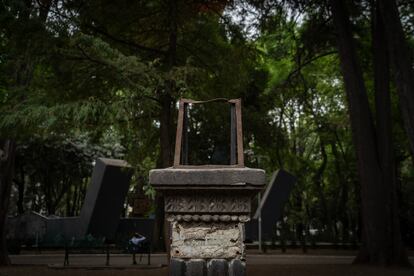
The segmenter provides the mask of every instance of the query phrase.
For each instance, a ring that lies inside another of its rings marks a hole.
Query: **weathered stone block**
[[[248,168],[207,168],[209,169],[201,168],[193,168],[189,169],[185,168],[167,168],[165,169],[155,169],[150,171],[149,178],[150,183],[155,186],[160,186],[165,185],[169,186],[174,185],[187,185],[191,186],[204,185],[219,185],[221,186],[226,185],[243,186],[247,184],[253,185],[261,187],[265,182],[265,170]]]
[[[227,276],[228,274],[228,264],[226,260],[222,259],[213,259],[209,261],[208,266],[208,276]]]
[[[228,259],[233,258],[238,258],[244,255],[243,234],[243,228],[241,223],[226,223],[222,222],[216,223],[207,223],[201,222],[195,223],[181,222],[172,222],[172,233],[171,256],[178,258],[202,258],[207,259],[220,258],[224,258]]]
[[[238,259],[233,259],[229,264],[229,276],[245,276],[246,274],[245,263]]]
[[[186,265],[184,260],[175,258],[173,258],[170,260],[169,271],[169,275],[172,276],[183,276],[185,275]]]
[[[207,272],[206,263],[203,259],[193,259],[191,260],[186,262],[186,271],[185,275],[188,276],[206,276]]]

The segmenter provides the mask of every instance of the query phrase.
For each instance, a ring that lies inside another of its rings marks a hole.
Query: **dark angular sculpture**
[[[114,159],[98,158],[94,168],[90,185],[88,188],[84,203],[81,212],[79,222],[79,236],[83,237],[90,234],[96,237],[105,237],[112,240],[116,232],[131,179],[133,173],[131,167],[123,160]]]
[[[272,238],[275,227],[277,221],[281,219],[283,212],[284,207],[288,200],[291,192],[293,188],[296,181],[296,178],[288,172],[281,169],[274,173],[271,180],[267,186],[264,192],[257,210],[254,217],[254,220],[258,220],[259,216],[261,216],[261,222],[262,236],[266,241]]]

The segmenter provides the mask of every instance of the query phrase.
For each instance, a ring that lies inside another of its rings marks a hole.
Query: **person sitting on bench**
[[[136,246],[139,247],[139,246],[146,238],[146,237],[138,233],[135,233],[131,239],[130,238],[130,242],[131,244]]]
[[[129,247],[131,252],[132,250],[133,258],[133,264],[137,264],[136,261],[135,254],[139,252],[142,247],[143,244],[146,239],[146,237],[138,233],[135,233],[131,239],[129,241]],[[141,261],[142,259],[142,255],[141,253],[140,260]]]

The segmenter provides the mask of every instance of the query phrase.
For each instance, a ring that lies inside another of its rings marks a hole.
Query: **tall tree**
[[[393,72],[398,93],[401,111],[403,117],[405,129],[410,143],[412,157],[414,161],[414,81],[413,52],[406,39],[400,18],[397,5],[395,0],[378,0],[379,8],[382,19],[384,23],[384,28],[387,39],[388,50],[389,50]]]
[[[355,144],[361,188],[361,198],[363,231],[362,235],[363,243],[355,261],[377,264],[407,264],[407,257],[402,250],[399,228],[394,222],[398,213],[393,198],[387,192],[393,193],[395,187],[390,179],[384,179],[384,175],[390,172],[384,172],[388,167],[382,167],[382,159],[390,159],[390,140],[381,141],[381,146],[386,146],[386,150],[380,151],[373,119],[369,104],[367,93],[357,55],[352,34],[350,21],[347,9],[342,0],[331,0],[330,4],[337,38],[337,44],[344,83],[347,96],[349,114],[354,144]],[[391,131],[388,118],[379,117],[379,125],[381,129],[382,135],[391,136]],[[387,70],[384,64],[376,56],[376,79],[387,76]],[[384,87],[377,87],[384,90],[378,91],[380,108],[389,105],[384,94],[388,93],[387,83]],[[378,42],[381,38],[376,31],[375,37]],[[390,250],[390,246],[398,251]],[[376,24],[376,28],[381,27]]]
[[[14,165],[15,157],[15,145],[13,140],[0,139],[0,266],[10,264],[10,262],[7,251],[6,240],[6,223],[8,212],[9,202],[12,183]]]
[[[159,115],[160,129],[160,150],[159,167],[164,168],[168,167],[172,165],[172,153],[173,145],[172,141],[173,133],[173,113],[175,100],[173,96],[175,93],[175,81],[172,79],[166,79],[164,87],[159,89],[159,100],[161,107]],[[177,6],[177,0],[168,0],[168,47],[166,57],[166,67],[168,72],[171,72],[177,64],[177,38],[178,26],[177,17],[178,13]],[[168,250],[169,239],[168,235],[169,231],[167,228],[168,223],[164,219],[164,197],[161,195],[157,195],[156,206],[156,219],[154,227],[153,242],[154,246],[157,250],[164,249]],[[162,244],[160,238],[162,236],[165,244]]]
[[[385,25],[383,19],[380,14],[379,4],[380,0],[371,2],[372,40],[373,63],[376,116],[376,125],[377,145],[380,165],[382,173],[382,180],[384,184],[385,205],[386,211],[385,215],[388,219],[385,231],[386,238],[385,242],[385,246],[388,250],[387,263],[398,264],[406,264],[408,261],[401,237],[400,220],[398,209],[397,184],[395,162],[394,154],[392,118],[390,82],[390,75],[389,56],[387,48],[387,40],[385,34]]]
[[[33,77],[35,66],[35,54],[32,49],[40,49],[34,45],[42,42],[40,38],[44,33],[45,29],[45,25],[52,0],[35,1],[20,1],[16,3],[7,1],[1,3],[2,21],[5,18],[9,20],[0,30],[8,40],[7,41],[9,47],[15,48],[15,58],[11,60],[9,65],[12,73],[7,76],[11,79],[11,94],[10,98],[14,98],[14,104],[26,99],[27,95],[27,89]],[[5,220],[7,216],[11,181],[14,172],[15,148],[14,136],[6,132],[3,136],[0,144],[3,157],[0,173],[1,182],[0,187],[1,210],[0,211],[0,233],[1,237],[0,254],[0,263],[4,264],[8,263],[7,251],[5,241]],[[30,33],[29,37],[25,36]]]

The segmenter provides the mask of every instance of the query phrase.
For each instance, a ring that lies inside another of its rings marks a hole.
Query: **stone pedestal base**
[[[248,218],[243,215],[239,216],[217,215],[195,215],[196,221],[192,219],[189,221],[177,221],[175,215],[175,219],[171,224],[171,268],[175,271],[172,275],[237,275],[244,276],[245,266],[244,258],[245,254],[244,237],[244,223]]]
[[[180,276],[241,276],[246,275],[245,270],[245,262],[240,260],[236,259],[229,261],[225,259],[192,259],[188,260],[175,258],[172,258],[170,264],[170,274]]]
[[[250,219],[251,207],[251,197],[261,189],[265,182],[264,170],[244,168],[227,168],[209,169],[174,169],[152,170],[150,174],[150,183],[160,192],[164,194],[165,213],[170,229],[170,254],[171,258],[170,267],[170,275],[179,276],[211,276],[245,275],[245,266],[244,223]]]

